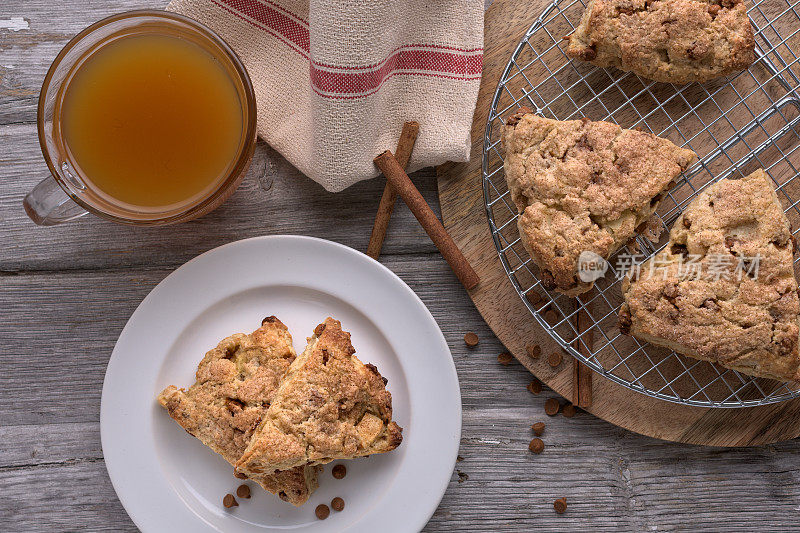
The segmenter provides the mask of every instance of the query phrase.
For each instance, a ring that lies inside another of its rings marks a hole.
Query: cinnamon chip
[[[566,498],[560,498],[556,500],[555,499],[553,506],[554,508],[557,513],[562,514],[566,511],[567,507]]]
[[[344,500],[340,497],[335,497],[331,502],[331,506],[335,511],[339,512],[343,510],[345,505],[345,504]]]
[[[321,504],[316,507],[315,512],[316,517],[320,520],[325,520],[330,514],[330,509],[326,504]]]
[[[557,312],[552,309],[548,309],[544,314],[544,317],[546,321],[552,325],[553,324],[557,321],[558,317],[558,316]]]
[[[345,465],[341,464],[336,464],[332,469],[332,474],[335,479],[341,479],[345,477],[347,472]]]
[[[578,409],[572,404],[568,404],[566,405],[565,405],[562,411],[563,416],[564,416],[568,418],[574,417]]]
[[[527,389],[530,393],[539,395],[542,391],[542,386],[541,382],[537,379],[533,379],[527,386]]]
[[[542,435],[545,429],[545,424],[542,422],[536,422],[538,423],[534,423],[531,427],[534,432],[535,435],[540,436]]]
[[[551,367],[555,368],[559,366],[562,362],[563,358],[562,354],[559,352],[552,352],[548,357],[548,363]]]
[[[511,354],[507,352],[502,352],[504,353],[499,354],[497,358],[498,362],[504,366],[508,366],[512,361],[513,360]]]
[[[542,301],[542,297],[541,296],[538,292],[534,291],[528,291],[530,292],[526,293],[526,297],[530,303],[534,306],[538,306]]]
[[[538,345],[527,345],[526,349],[528,356],[532,358],[536,358],[540,357],[541,353],[541,347]]]
[[[477,335],[473,332],[469,332],[464,335],[464,339],[465,343],[468,347],[474,347],[478,345],[479,341],[479,339]]]
[[[251,496],[251,490],[249,486],[245,484],[243,484],[238,487],[236,491],[236,495],[241,498],[249,499]]]
[[[549,398],[545,403],[545,411],[547,415],[551,416],[555,416],[559,412],[560,408],[560,404],[558,400],[554,398]]]
[[[530,441],[529,450],[534,453],[539,454],[544,450],[544,444],[542,440],[538,438],[535,438]]]
[[[247,475],[246,475],[235,470],[234,471],[234,477],[238,479],[248,479]]]
[[[229,508],[234,507],[239,505],[238,503],[233,495],[229,493],[224,496],[223,501],[223,505],[225,508]]]

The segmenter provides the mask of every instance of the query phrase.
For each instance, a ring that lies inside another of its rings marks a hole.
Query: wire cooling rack
[[[800,227],[800,179],[796,180],[800,163],[800,58],[800,0],[757,0],[748,11],[755,32],[757,61],[747,70],[729,77],[702,84],[676,85],[653,82],[615,69],[604,69],[566,58],[563,37],[573,32],[586,6],[585,0],[555,0],[524,35],[507,65],[495,92],[485,131],[482,173],[486,211],[497,251],[510,280],[537,321],[568,352],[595,371],[621,385],[656,398],[684,404],[708,407],[749,407],[782,401],[800,396],[800,386],[755,378],[658,348],[619,333],[616,316],[622,301],[620,279],[612,273],[597,281],[592,291],[573,299],[543,288],[536,268],[521,243],[516,224],[517,214],[504,178],[500,135],[504,119],[525,105],[543,116],[564,121],[584,117],[616,123],[625,128],[638,127],[696,151],[700,159],[663,198],[657,213],[663,231],[658,243],[638,236],[635,245],[646,258],[665,246],[669,229],[684,207],[707,185],[726,177],[742,177],[761,167],[771,176],[796,235]],[[613,255],[608,262],[614,267],[616,259]]]

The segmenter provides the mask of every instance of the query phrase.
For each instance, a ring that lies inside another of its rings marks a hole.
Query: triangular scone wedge
[[[664,250],[630,273],[623,283],[624,303],[620,312],[620,330],[640,339],[692,357],[713,362],[746,374],[786,381],[800,381],[800,358],[798,354],[798,313],[800,309],[793,266],[794,240],[771,181],[761,169],[738,181],[725,179],[708,187],[688,205],[671,230],[669,242]]]
[[[579,277],[579,258],[583,252],[591,252],[607,259],[645,227],[655,211],[664,192],[697,158],[693,151],[678,147],[669,141],[641,131],[623,129],[613,123],[584,120],[560,121],[543,118],[523,109],[507,120],[502,137],[505,153],[505,175],[512,198],[519,213],[518,227],[522,243],[540,270],[543,285],[573,297],[590,290],[594,283],[589,279],[585,281]]]
[[[590,0],[578,26],[568,39],[567,55],[603,67],[615,67],[656,81],[681,84],[705,81],[745,69],[755,60],[753,31],[744,1],[738,0]]]
[[[206,353],[196,372],[196,383],[186,390],[168,386],[158,397],[158,401],[183,428],[234,466],[249,444],[255,429],[261,421],[280,383],[296,356],[290,335],[285,325],[274,317],[267,317],[259,329],[250,334],[235,334],[221,341],[217,347]],[[248,477],[270,492],[277,494],[284,500],[298,506],[306,502],[310,494],[318,487],[317,476],[319,467],[306,465],[267,474],[254,474]]]
[[[391,451],[402,442],[402,430],[392,419],[391,395],[385,388],[386,381],[372,364],[365,365],[354,355],[355,351],[350,341],[350,334],[342,330],[340,322],[328,317],[324,323],[318,325],[305,350],[292,365],[274,397],[270,407],[246,450],[236,466],[239,471],[249,475],[259,474],[288,469],[305,463],[322,464],[338,459],[346,459]]]

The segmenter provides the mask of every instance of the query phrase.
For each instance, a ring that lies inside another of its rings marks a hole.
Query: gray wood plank
[[[53,465],[31,469],[0,470],[0,492],[4,495],[0,502],[0,531],[12,532],[53,531],[137,531],[115,494],[102,459],[65,464]]]
[[[798,505],[796,489],[800,455],[794,442],[753,449],[723,450],[670,444],[631,434],[583,413],[570,420],[563,417],[546,418],[545,450],[540,456],[528,453],[529,426],[519,423],[535,411],[541,416],[541,401],[533,409],[482,407],[467,409],[459,461],[442,504],[427,527],[427,531],[498,531],[592,529],[603,531],[664,531],[687,530],[741,531],[750,529],[789,530],[794,526],[790,518]],[[0,501],[0,516],[4,516],[3,531],[91,528],[120,529],[130,527],[127,517],[119,511],[101,459],[90,454],[76,459],[33,466],[21,465],[0,468],[0,488],[7,497]],[[71,427],[41,426],[42,440],[57,446]],[[564,516],[552,511],[552,500],[566,496],[570,508]],[[97,423],[85,425],[96,436]]]
[[[261,142],[247,177],[233,196],[221,207],[205,217],[186,223],[167,227],[147,228],[118,225],[89,215],[73,222],[50,228],[39,227],[29,220],[21,205],[25,194],[47,173],[33,125],[0,125],[0,146],[14,146],[0,155],[0,183],[4,184],[0,194],[0,271],[155,267],[159,266],[175,267],[204,251],[234,240],[268,234],[304,234],[333,240],[365,251],[380,197],[385,183],[383,177],[359,183],[339,194],[329,193],[301,174],[274,150]],[[403,202],[398,200],[383,250],[388,254],[434,252],[435,248]],[[428,169],[414,174],[414,180],[427,201],[439,212],[433,169]]]
[[[93,421],[85,423],[53,423],[43,428],[37,425],[0,425],[0,442],[5,443],[0,449],[0,469],[24,469],[55,464],[102,459],[102,454],[100,444],[99,423]]]
[[[800,448],[795,441],[758,449],[724,450],[675,445],[637,436],[583,413],[572,419],[544,416],[543,401],[554,394],[548,390],[535,397],[524,388],[531,376],[517,363],[505,368],[495,361],[501,347],[490,333],[440,257],[426,256],[390,256],[383,261],[409,283],[437,317],[453,352],[462,386],[465,409],[461,456],[445,499],[429,525],[429,531],[516,531],[542,527],[546,530],[590,527],[602,530],[676,530],[688,524],[733,531],[747,524],[763,524],[777,530],[788,525],[786,518],[798,505],[795,487],[800,469]],[[18,356],[0,360],[0,376],[23,375],[25,379],[5,379],[0,386],[9,392],[0,397],[0,422],[3,426],[0,439],[9,446],[0,455],[0,487],[18,485],[21,475],[31,487],[24,502],[12,499],[0,504],[0,516],[12,515],[13,530],[27,529],[31,516],[40,516],[42,529],[80,526],[116,529],[131,527],[126,517],[106,510],[118,510],[112,493],[76,490],[49,513],[33,494],[46,493],[48,510],[73,480],[94,476],[103,478],[100,486],[108,486],[99,448],[98,405],[104,367],[115,338],[135,305],[169,271],[156,269],[127,272],[94,272],[26,273],[0,278],[0,308],[7,310],[0,328],[0,338],[13,338],[8,352]],[[527,451],[531,422],[545,420],[545,452],[537,457]],[[467,349],[462,338],[466,330],[474,330],[482,338],[478,349]],[[564,516],[553,513],[552,500],[566,495],[570,508]],[[86,508],[102,515],[105,521],[85,517]],[[58,402],[37,402],[37,398],[52,396],[55,389]],[[37,343],[14,342],[13,337],[24,339],[35,334]],[[41,346],[51,346],[45,355],[37,353]],[[470,477],[459,483],[458,470]],[[61,382],[67,368],[69,386]],[[737,508],[725,504],[732,501],[742,503]]]

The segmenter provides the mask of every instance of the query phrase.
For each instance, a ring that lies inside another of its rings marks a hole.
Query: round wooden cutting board
[[[486,217],[481,186],[481,168],[483,135],[491,100],[501,74],[517,43],[550,0],[495,0],[486,12],[484,70],[471,135],[473,143],[470,163],[444,165],[438,169],[438,187],[444,224],[481,278],[479,286],[470,292],[470,296],[488,324],[503,343],[520,362],[541,380],[564,397],[572,398],[572,367],[568,358],[555,370],[546,363],[547,355],[561,347],[538,325],[512,286],[501,264],[491,237]],[[595,374],[593,386],[593,403],[588,412],[619,426],[652,437],[686,443],[721,446],[740,446],[757,445],[795,438],[800,434],[800,399],[762,407],[741,409],[710,409],[684,406],[655,399],[627,389]],[[543,356],[532,360],[524,348],[532,344],[541,345]]]

